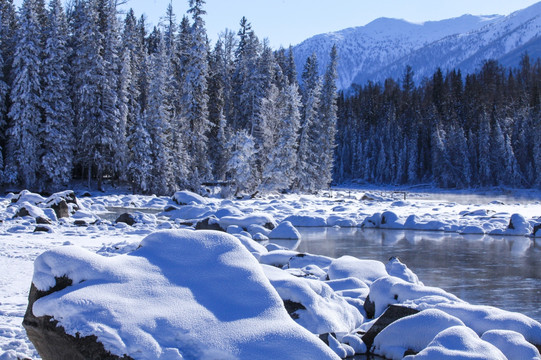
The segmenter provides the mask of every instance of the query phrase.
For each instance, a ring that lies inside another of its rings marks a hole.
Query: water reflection
[[[344,255],[350,255],[365,259],[375,259],[385,262],[392,256],[397,256],[414,271],[426,285],[440,287],[471,303],[490,305],[513,311],[521,312],[541,322],[541,245],[531,239],[522,237],[495,237],[483,235],[470,235],[464,236],[449,233],[346,228],[300,228],[303,241],[299,244],[281,244],[287,247],[294,246],[298,251],[337,257]]]

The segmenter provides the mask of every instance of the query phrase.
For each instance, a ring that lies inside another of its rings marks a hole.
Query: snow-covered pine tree
[[[187,150],[191,157],[192,161],[190,165],[190,182],[193,189],[197,188],[203,180],[211,176],[211,170],[210,163],[208,159],[208,136],[211,125],[209,121],[207,84],[208,72],[208,56],[209,52],[205,27],[203,16],[207,13],[203,10],[204,0],[189,0],[190,8],[187,12],[192,15],[191,38],[191,46],[187,52],[188,64],[186,70],[187,101],[188,105],[186,119],[189,125],[189,137],[187,145]]]
[[[209,104],[209,121],[213,124],[209,133],[209,157],[212,164],[214,178],[218,180],[225,180],[225,158],[224,158],[226,139],[226,128],[227,124],[224,112],[225,101],[224,94],[225,79],[224,74],[226,66],[222,40],[219,38],[209,59],[209,80],[208,84]]]
[[[268,107],[272,111],[275,106],[278,118],[272,129],[274,139],[272,148],[268,149],[267,158],[262,173],[262,189],[269,191],[278,190],[289,190],[297,175],[295,172],[297,164],[297,142],[301,113],[300,115],[301,101],[298,86],[294,83],[288,85],[280,92],[275,100],[277,104],[269,107],[272,103],[273,96],[271,95],[262,105],[262,112]],[[277,89],[273,84],[270,89]],[[269,115],[271,119],[273,115]]]
[[[317,57],[315,53],[307,59],[302,76],[303,81],[302,94],[302,115],[299,136],[299,143],[297,157],[297,178],[294,184],[294,188],[307,192],[315,192],[320,189],[320,183],[317,177],[321,176],[321,168],[319,162],[323,150],[318,142],[317,123],[319,115],[321,92],[321,82],[318,73]]]
[[[329,186],[332,180],[333,167],[334,161],[335,142],[337,121],[337,88],[336,84],[337,74],[337,66],[338,56],[335,44],[330,52],[330,60],[323,78],[323,84],[321,94],[320,109],[319,111],[320,117],[317,123],[317,131],[319,135],[318,143],[322,150],[320,163],[321,165],[320,176],[318,176],[319,184],[319,188],[325,188]]]
[[[68,27],[61,0],[51,0],[49,7],[49,15],[48,26],[46,30],[46,41],[42,72],[43,82],[43,106],[44,122],[41,129],[40,138],[42,144],[41,163],[41,179],[43,187],[50,191],[58,190],[67,185],[72,180],[73,159],[74,153],[73,112],[69,90],[69,75],[68,60],[69,50],[67,46],[68,38]]]
[[[149,133],[146,118],[146,113],[139,113],[133,124],[133,127],[127,140],[130,145],[130,156],[127,168],[127,177],[132,187],[133,193],[147,193],[152,190],[153,181],[152,172],[153,168],[152,139]]]
[[[7,123],[7,98],[9,89],[7,83],[5,82],[3,70],[4,62],[2,54],[2,48],[1,44],[2,40],[0,37],[0,184],[4,183],[4,163],[3,152],[5,144],[5,130]]]
[[[261,45],[257,37],[251,28],[251,24],[243,17],[241,21],[241,28],[238,33],[239,37],[239,41],[235,54],[235,71],[233,77],[233,116],[232,123],[234,129],[247,129],[249,134],[253,135],[255,129],[257,116],[259,112],[259,104],[260,100],[265,94],[265,89],[261,88],[261,81],[258,65],[258,61],[261,51]]]
[[[234,132],[226,147],[230,156],[227,162],[227,168],[228,178],[232,183],[235,189],[235,196],[242,194],[244,192],[251,192],[255,190],[257,182],[257,179],[255,175],[255,158],[257,151],[255,147],[255,143],[253,137],[244,129]]]
[[[159,52],[151,55],[149,70],[150,74],[150,79],[148,91],[147,102],[145,107],[144,118],[148,125],[148,130],[151,142],[152,165],[151,178],[149,186],[149,190],[154,193],[163,195],[172,193],[177,187],[173,170],[173,160],[171,150],[173,148],[171,144],[172,134],[171,124],[172,118],[172,106],[169,101],[170,97],[167,78],[171,76],[171,69],[164,42],[160,41],[158,48]]]
[[[17,32],[17,44],[13,62],[12,76],[14,77],[11,92],[11,98],[12,104],[9,112],[10,124],[8,131],[8,141],[6,163],[5,180],[9,183],[21,183],[24,187],[34,188],[37,184],[37,173],[40,163],[39,154],[40,144],[38,135],[42,120],[42,103],[40,82],[41,68],[41,56],[43,51],[40,40],[42,33],[38,19],[36,0],[24,0],[20,10],[20,26]]]

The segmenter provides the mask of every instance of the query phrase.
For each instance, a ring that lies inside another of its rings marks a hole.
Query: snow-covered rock
[[[392,323],[381,331],[374,339],[374,353],[389,359],[402,359],[406,350],[411,350],[417,353],[424,349],[441,331],[454,326],[464,326],[464,324],[457,318],[438,310],[426,310],[410,316],[404,317]]]
[[[462,360],[466,359],[487,360],[507,360],[504,354],[495,346],[485,341],[481,340],[475,332],[464,326],[453,326],[441,332],[432,340],[428,346],[416,355],[410,355],[403,358],[405,360],[431,360],[435,359],[442,360]]]
[[[181,190],[183,191],[178,191],[173,195],[172,200],[178,204],[180,205],[199,204],[205,204],[207,203],[207,199],[195,193],[185,190]]]
[[[349,333],[356,329],[363,321],[363,317],[357,309],[348,303],[341,297],[335,294],[331,287],[320,281],[310,279],[295,277],[284,271],[271,266],[264,265],[263,268],[266,275],[279,294],[282,299],[298,305],[298,308],[290,314],[299,324],[313,333],[317,334],[334,333]]]
[[[268,234],[269,239],[279,239],[298,240],[302,238],[298,230],[288,221],[283,221],[274,229]]]
[[[36,259],[33,283],[39,291],[47,291],[55,286],[59,277],[69,278],[73,284],[60,291],[39,298],[30,309],[36,317],[50,315],[59,323],[69,335],[81,337],[95,335],[108,351],[121,356],[125,354],[138,359],[180,359],[188,357],[202,358],[239,359],[285,358],[292,359],[335,359],[336,355],[320,340],[293,321],[284,309],[282,300],[270,285],[259,264],[236,238],[225,233],[205,231],[178,230],[154,233],[143,240],[139,249],[129,254],[112,257],[104,257],[73,246],[66,246],[45,252]],[[333,325],[353,328],[361,319],[357,313],[339,309],[330,315],[333,321],[338,313],[343,321]]]
[[[388,276],[388,274],[383,263],[375,260],[364,260],[346,255],[332,261],[329,267],[328,275],[330,280],[354,277],[369,285],[380,277]]]
[[[290,215],[283,220],[288,221],[294,226],[299,227],[326,227],[327,223],[326,218],[316,215]]]
[[[218,222],[222,228],[227,229],[229,226],[234,225],[241,227],[245,229],[252,225],[259,225],[267,228],[273,230],[276,226],[276,222],[273,216],[269,214],[263,213],[252,213],[252,214],[237,216],[226,216],[219,218]]]
[[[523,335],[514,331],[506,330],[491,330],[484,333],[481,337],[481,339],[490,343],[496,347],[509,359],[537,360],[541,360],[541,356],[537,348],[525,340]]]

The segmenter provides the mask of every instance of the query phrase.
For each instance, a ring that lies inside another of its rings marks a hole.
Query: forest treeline
[[[355,180],[381,184],[408,184],[431,183],[443,188],[459,188],[487,186],[541,187],[541,61],[532,61],[526,53],[517,69],[506,69],[493,60],[485,61],[477,73],[464,76],[456,70],[443,73],[439,68],[432,76],[418,85],[413,84],[413,70],[408,65],[401,80],[388,79],[382,84],[370,82],[339,99],[336,163],[334,174],[336,183]]]
[[[266,41],[260,41],[245,18],[241,20],[239,33],[225,30],[212,48],[205,29],[203,0],[190,0],[188,13],[178,21],[170,4],[160,24],[149,32],[144,17],[137,18],[132,10],[120,18],[115,0],[72,0],[64,11],[61,0],[52,0],[47,6],[43,0],[24,0],[17,12],[11,0],[0,0],[0,184],[49,191],[68,187],[74,179],[86,179],[101,188],[103,180],[131,184],[134,192],[164,194],[183,188],[198,189],[202,183],[219,181],[231,184],[235,193],[294,189],[309,192],[324,188],[331,182],[336,128],[336,52],[334,48],[326,74],[319,76],[316,56],[308,58],[299,84],[291,50],[272,50]]]

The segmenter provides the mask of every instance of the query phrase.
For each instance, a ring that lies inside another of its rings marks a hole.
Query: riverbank
[[[37,226],[35,217],[29,215],[12,219],[25,201],[12,205],[10,195],[1,201],[3,221],[0,226],[1,248],[0,265],[9,270],[0,276],[3,289],[9,289],[2,294],[0,318],[1,324],[0,347],[6,351],[1,360],[22,357],[39,358],[20,325],[26,309],[28,291],[32,277],[34,260],[43,252],[59,246],[75,245],[96,253],[110,257],[131,253],[145,236],[158,230],[188,228],[208,218],[207,224],[229,228],[230,233],[242,233],[237,235],[252,252],[272,252],[262,258],[279,257],[278,265],[301,270],[310,264],[300,267],[291,266],[290,260],[295,254],[276,248],[262,249],[248,238],[252,237],[264,242],[270,233],[265,225],[270,221],[274,226],[287,221],[298,227],[306,225],[362,229],[381,228],[444,231],[465,235],[490,233],[495,236],[518,235],[526,242],[533,244],[532,235],[541,213],[541,205],[536,202],[526,204],[495,201],[478,204],[464,204],[420,198],[396,199],[395,194],[388,196],[378,191],[362,191],[355,189],[323,194],[319,196],[273,195],[262,198],[242,200],[201,199],[196,198],[183,205],[174,202],[168,197],[155,197],[115,194],[100,196],[78,197],[79,209],[68,218],[51,220],[51,224],[42,225],[46,232],[33,233]],[[117,223],[100,219],[112,207],[127,209],[165,209],[170,210],[157,215],[131,210],[135,223],[131,226],[123,222]],[[338,295],[354,304],[364,319],[368,320],[361,305],[370,291],[371,284],[365,283],[366,287],[335,290],[349,295],[356,293],[357,297]],[[43,210],[45,216],[54,217],[50,210],[43,209],[39,203],[32,206]],[[328,268],[320,263],[318,267],[323,272],[318,275],[328,274]],[[28,194],[26,202],[36,201],[36,197]],[[412,299],[408,299],[411,305],[423,307]],[[514,216],[515,221],[511,229],[509,224]],[[338,336],[342,341],[345,335]],[[14,278],[15,273],[22,274]]]

